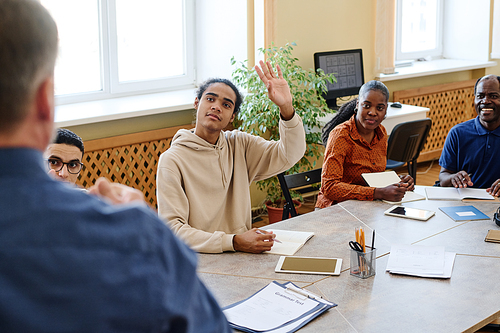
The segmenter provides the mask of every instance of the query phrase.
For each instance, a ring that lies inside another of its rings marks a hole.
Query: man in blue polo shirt
[[[500,196],[500,76],[488,75],[479,79],[476,83],[474,104],[478,117],[457,125],[452,128],[447,136],[439,162],[441,169],[439,177],[441,186],[485,188],[488,193],[495,196]]]
[[[196,274],[196,254],[180,241],[146,204],[136,190],[101,180],[91,193],[101,195],[100,199],[48,176],[42,154],[54,134],[54,70],[57,53],[58,37],[56,24],[38,0],[0,0],[0,332],[231,332],[228,323],[214,298]]]

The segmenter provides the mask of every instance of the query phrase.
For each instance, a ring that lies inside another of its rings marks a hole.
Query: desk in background
[[[490,220],[455,222],[440,211],[437,207],[463,205],[473,205],[491,217],[499,206],[499,202],[421,201],[404,203],[405,206],[434,210],[437,214],[426,222],[386,216],[382,213],[391,206],[381,201],[370,202],[349,201],[274,224],[271,228],[316,232],[314,236],[297,252],[297,256],[321,256],[343,258],[342,273],[339,277],[302,274],[286,274],[273,272],[279,256],[268,254],[255,255],[246,253],[200,254],[198,271],[201,277],[213,292],[222,307],[246,298],[274,280],[281,282],[291,281],[334,302],[339,305],[304,327],[299,332],[321,332],[325,331],[346,332],[472,332],[500,316],[500,293],[497,280],[500,275],[500,244],[483,242],[488,229],[500,229]],[[390,274],[385,271],[391,245],[396,243],[430,245],[444,245],[446,251],[457,253],[451,279],[432,279]],[[364,226],[368,236],[372,228],[376,230],[377,264],[375,276],[364,280],[349,275],[349,249],[348,242],[354,238],[354,227]],[[422,186],[416,191],[423,191]]]
[[[383,120],[382,124],[386,129],[388,134],[390,134],[395,126],[400,123],[410,121],[424,119],[427,117],[427,113],[430,108],[403,104],[401,108],[394,108],[390,106],[393,103],[389,103],[389,106],[387,110],[387,117]],[[320,122],[322,127],[336,115],[334,114],[330,114],[325,117],[320,118]]]

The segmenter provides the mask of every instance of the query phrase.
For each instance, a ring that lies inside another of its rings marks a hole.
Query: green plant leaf
[[[322,94],[326,92],[327,83],[336,83],[335,74],[326,74],[321,70],[305,69],[297,64],[298,58],[293,57],[293,47],[297,45],[294,41],[278,47],[273,43],[267,48],[258,48],[264,57],[271,62],[273,69],[277,63],[282,70],[284,78],[288,81],[293,99],[293,106],[302,119],[304,124],[308,128],[319,127],[318,117],[331,113]],[[233,125],[240,130],[272,140],[279,140],[279,108],[267,98],[267,90],[254,69],[247,66],[248,60],[237,63],[233,56],[230,63],[234,68],[232,75],[233,81],[247,94]],[[315,167],[317,160],[323,156],[323,149],[320,149],[321,133],[307,132],[306,137],[307,148],[303,158],[285,173],[289,174],[309,170]],[[275,201],[283,198],[277,177],[272,177],[256,183],[258,190],[265,191],[268,200]]]

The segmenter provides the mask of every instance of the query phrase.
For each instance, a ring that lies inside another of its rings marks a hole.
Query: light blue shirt
[[[196,275],[196,255],[161,222],[153,211],[142,204],[111,206],[62,182],[50,179],[43,167],[41,152],[28,149],[0,149],[0,332],[231,332],[226,320],[215,299]]]

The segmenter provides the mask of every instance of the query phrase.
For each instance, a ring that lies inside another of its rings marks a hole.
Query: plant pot
[[[273,207],[271,205],[271,201],[267,201],[265,204],[267,209],[268,214],[269,224],[270,224],[281,221],[283,216],[283,208],[279,208]],[[294,205],[296,210],[301,207],[301,202],[294,200],[293,199]],[[291,217],[290,213],[288,217]]]

